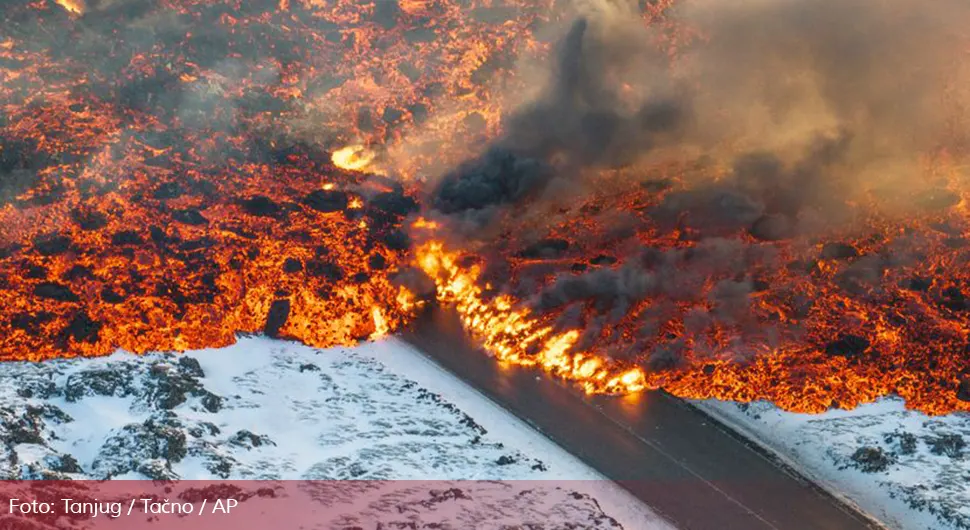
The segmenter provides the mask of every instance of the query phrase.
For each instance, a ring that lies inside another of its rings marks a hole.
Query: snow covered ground
[[[543,480],[578,481],[550,483],[546,491],[532,489],[517,513],[555,526],[558,516],[574,521],[583,512],[593,528],[616,528],[614,518],[625,528],[671,528],[654,514],[535,431],[399,341],[390,339],[353,348],[318,349],[259,337],[248,337],[229,347],[176,355],[159,353],[142,356],[120,353],[105,358],[0,364],[0,478],[188,479],[439,480]],[[496,489],[497,485],[460,483],[462,488]]]
[[[970,529],[970,448],[965,445],[970,439],[970,416],[957,414],[941,417],[931,417],[906,409],[899,398],[886,398],[850,411],[834,410],[818,415],[809,415],[784,412],[769,403],[760,402],[745,405],[711,400],[693,404],[771,450],[811,478],[872,514],[894,529]]]

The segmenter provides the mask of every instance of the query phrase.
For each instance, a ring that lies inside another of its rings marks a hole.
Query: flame
[[[500,362],[529,367],[538,366],[561,378],[581,385],[587,393],[607,393],[611,394],[636,392],[645,388],[645,376],[641,369],[623,368],[607,361],[571,351],[579,337],[579,332],[574,330],[557,333],[534,318],[526,308],[516,308],[511,297],[502,295],[486,301],[479,283],[480,270],[476,267],[464,269],[458,265],[458,253],[444,249],[443,243],[432,241],[421,245],[416,252],[418,265],[436,282],[438,302],[455,308],[466,331]]]
[[[332,161],[334,165],[340,168],[351,171],[363,171],[369,168],[376,158],[376,152],[359,143],[341,148],[333,152],[332,157]]]
[[[69,12],[75,15],[81,15],[85,12],[86,6],[84,0],[55,0],[56,3],[65,9]]]
[[[377,340],[387,335],[392,330],[384,315],[382,308],[378,306],[374,306],[371,310],[371,313],[374,325],[374,332],[369,336],[368,340]]]

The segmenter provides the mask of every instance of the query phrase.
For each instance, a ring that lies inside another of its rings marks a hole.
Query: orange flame
[[[441,242],[428,242],[419,247],[416,254],[420,267],[436,281],[438,302],[455,307],[466,331],[501,362],[522,366],[539,366],[557,376],[579,384],[588,393],[606,393],[611,394],[636,392],[645,389],[645,373],[638,368],[624,368],[604,359],[571,351],[580,335],[576,330],[557,332],[537,320],[528,309],[515,307],[511,297],[502,295],[488,301],[484,300],[479,282],[480,270],[476,266],[466,270],[458,265],[458,253],[446,250]]]

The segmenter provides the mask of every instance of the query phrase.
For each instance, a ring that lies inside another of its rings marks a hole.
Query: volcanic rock
[[[374,253],[368,260],[368,265],[371,270],[384,270],[387,266],[387,262],[383,255],[378,253]]]
[[[597,266],[602,265],[610,265],[615,264],[618,260],[614,256],[604,255],[599,255],[589,260],[589,264]]]
[[[564,239],[549,238],[538,241],[519,252],[520,257],[532,259],[547,259],[559,257],[569,249],[570,245],[569,241]]]
[[[826,345],[825,352],[831,356],[838,356],[850,358],[856,357],[865,353],[870,348],[870,342],[866,338],[851,334],[846,334]]]
[[[419,210],[419,204],[411,197],[404,195],[403,192],[386,192],[377,195],[369,201],[370,207],[379,211],[399,217],[403,217]]]
[[[68,287],[59,283],[49,282],[43,282],[34,287],[34,293],[37,297],[65,302],[75,302],[79,301],[79,297]]]
[[[143,239],[138,233],[132,230],[126,230],[117,233],[112,236],[112,244],[117,246],[130,245],[139,245],[143,244]]]
[[[956,398],[962,401],[970,402],[970,376],[964,376],[958,385],[957,389]]]
[[[53,235],[48,237],[35,239],[34,246],[38,253],[44,256],[52,256],[62,254],[70,250],[71,239],[65,236],[59,235]]]
[[[378,237],[388,249],[395,251],[403,251],[408,249],[411,244],[411,239],[406,233],[400,230],[392,230],[385,233],[383,233]]]
[[[849,244],[839,243],[825,243],[821,251],[820,258],[823,259],[839,260],[857,257],[860,255],[857,249]]]
[[[283,272],[291,274],[299,272],[303,270],[303,265],[301,261],[297,259],[293,258],[287,258],[284,263],[282,268]]]
[[[241,447],[250,448],[250,449],[267,445],[275,446],[276,444],[268,436],[262,435],[258,435],[247,430],[240,430],[229,439],[229,444]]]
[[[941,303],[946,307],[954,311],[962,311],[968,309],[970,306],[970,301],[959,287],[948,287],[942,291],[943,299]]]
[[[932,454],[942,456],[947,456],[951,458],[958,459],[963,456],[963,451],[966,446],[966,442],[961,434],[952,433],[935,436],[926,440]]]
[[[272,303],[267,316],[267,320],[264,328],[264,332],[267,336],[275,338],[279,336],[279,331],[285,324],[288,319],[291,307],[291,302],[287,299],[276,300]]]
[[[97,211],[76,210],[71,214],[74,220],[83,231],[97,231],[104,227],[108,224],[108,220],[105,215]]]
[[[103,324],[94,320],[85,312],[81,312],[72,318],[65,330],[66,335],[78,342],[95,343],[99,340],[100,331],[103,327]]]
[[[173,210],[171,214],[174,221],[185,224],[197,226],[208,224],[208,221],[199,210],[192,208],[189,209]]]
[[[309,275],[313,277],[325,277],[333,281],[341,281],[344,277],[344,271],[337,265],[331,262],[319,259],[315,259],[306,263],[306,270]]]
[[[775,214],[768,214],[761,217],[753,223],[748,232],[754,237],[763,241],[777,241],[789,238],[793,235],[793,228],[790,221],[784,216]]]
[[[247,213],[254,216],[269,217],[277,217],[282,211],[281,207],[267,196],[255,196],[241,202],[241,205]]]
[[[180,197],[183,193],[181,186],[176,182],[167,182],[160,185],[153,193],[153,197],[159,200],[174,199]]]
[[[101,298],[105,303],[112,304],[116,304],[123,303],[126,299],[126,297],[118,293],[109,287],[105,287],[100,294]]]
[[[913,277],[902,281],[902,287],[908,290],[922,292],[929,290],[933,283],[932,279],[925,278],[917,276]]]
[[[892,454],[885,452],[881,447],[861,447],[851,456],[851,460],[854,462],[854,466],[864,473],[872,473],[884,471],[895,462]]]
[[[310,208],[323,213],[330,213],[345,210],[349,203],[349,197],[347,193],[342,191],[328,190],[316,190],[303,197],[303,203]]]

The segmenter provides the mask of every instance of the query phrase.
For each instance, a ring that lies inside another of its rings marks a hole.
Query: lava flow
[[[970,212],[967,208],[968,126],[967,9],[949,0],[931,8],[850,0],[835,5],[821,0],[640,2],[623,0],[540,1],[168,0],[162,2],[38,0],[1,8],[0,57],[0,358],[35,360],[126,351],[182,350],[230,344],[237,333],[264,333],[325,347],[378,337],[407,326],[430,295],[458,312],[469,334],[501,362],[542,368],[597,394],[661,388],[683,397],[773,401],[784,409],[809,412],[852,407],[892,393],[931,415],[970,409]]]

